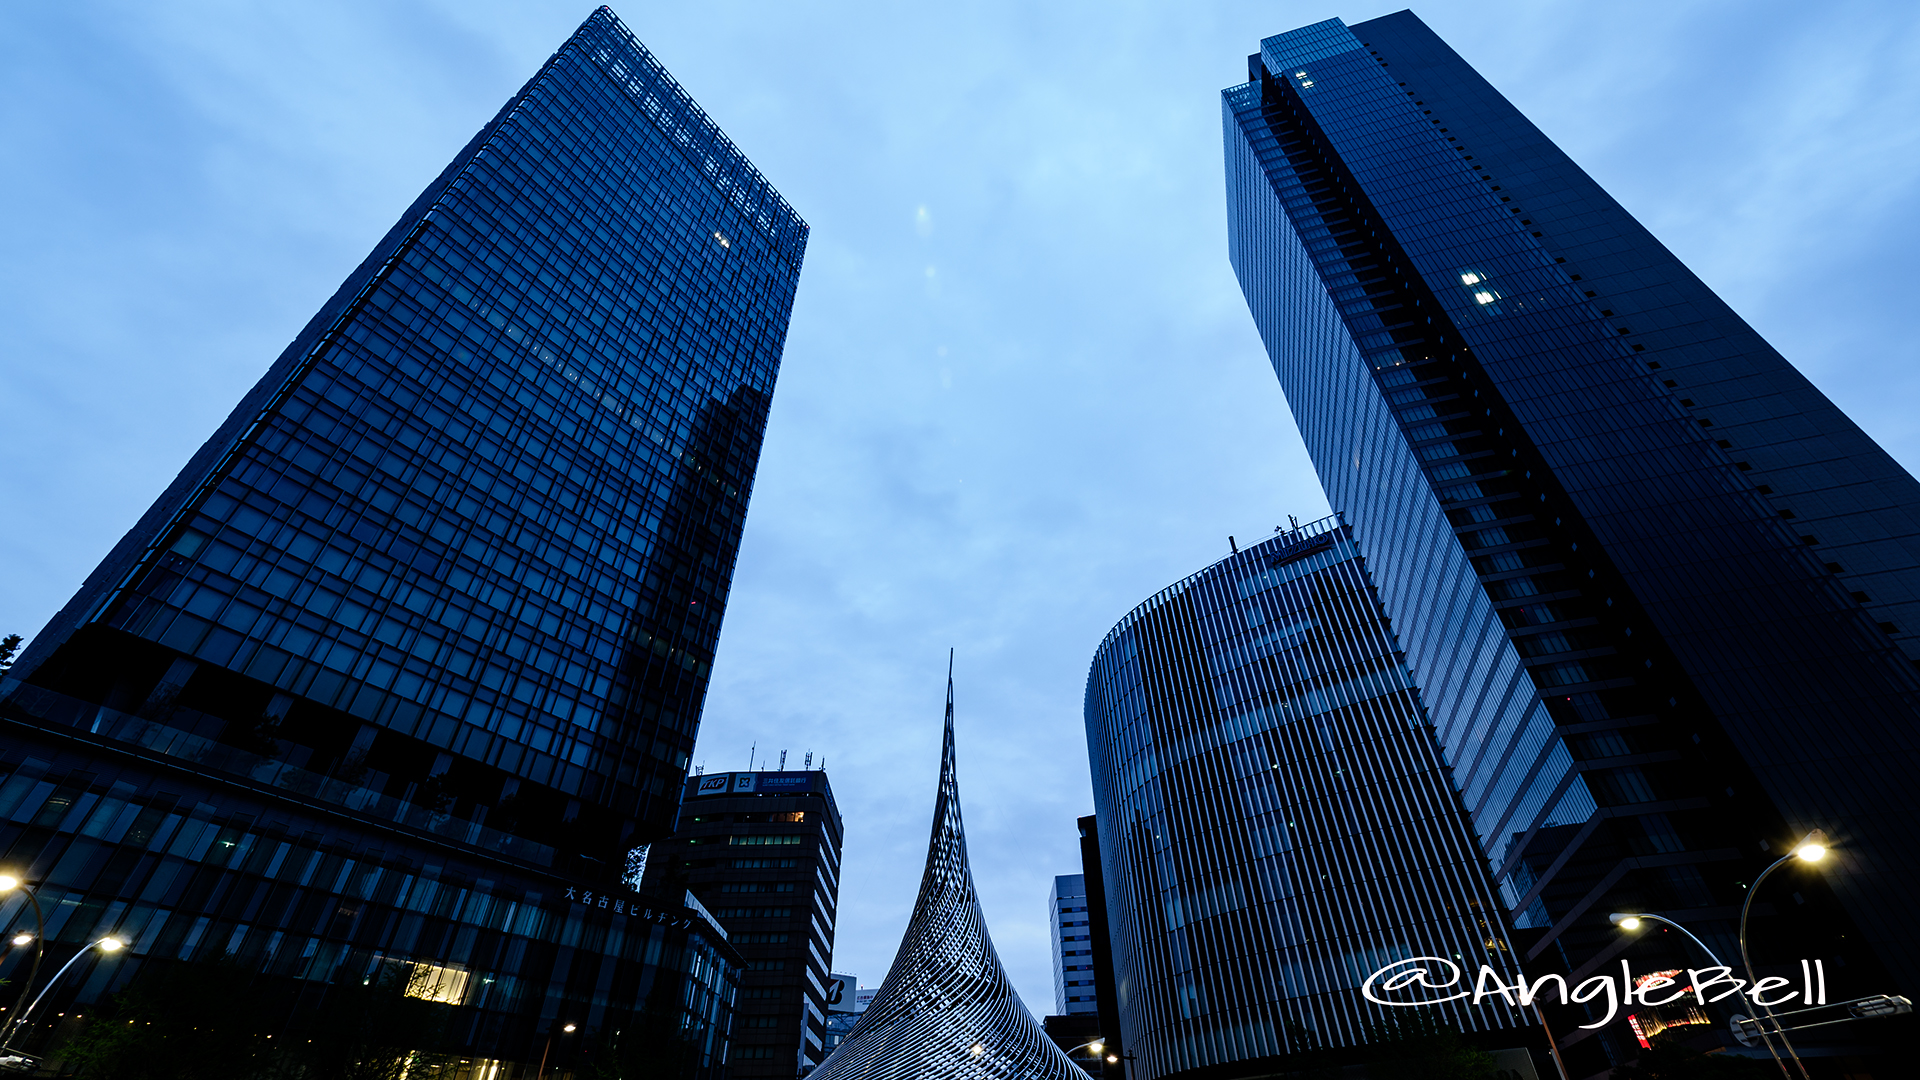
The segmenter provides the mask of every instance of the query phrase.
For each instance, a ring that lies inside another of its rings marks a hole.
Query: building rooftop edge
[[[1171,599],[1185,592],[1192,584],[1228,563],[1256,553],[1268,553],[1275,545],[1286,546],[1313,540],[1321,536],[1335,533],[1346,526],[1338,511],[1323,518],[1287,529],[1276,529],[1275,535],[1219,559],[1163,588],[1132,609],[1117,622],[1102,639],[1094,654],[1097,659],[1117,637],[1146,615]]]

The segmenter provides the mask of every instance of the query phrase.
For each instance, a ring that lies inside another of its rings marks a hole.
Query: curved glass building
[[[928,855],[920,891],[897,955],[876,995],[832,1056],[810,1075],[815,1080],[1082,1080],[1086,1076],[1045,1034],[1012,987],[989,936],[969,866],[957,786],[952,675],[948,682],[942,762]]]
[[[1158,593],[1115,625],[1093,657],[1085,713],[1120,1019],[1118,1050],[1134,1055],[1130,1080],[1192,1074],[1220,1077],[1268,1075],[1280,1055],[1361,1044],[1368,1025],[1401,1018],[1365,1000],[1359,987],[1380,967],[1415,956],[1446,957],[1471,974],[1487,963],[1509,980],[1517,969],[1490,879],[1401,650],[1347,526],[1331,517],[1254,545]],[[1475,1007],[1456,1001],[1434,1017],[1495,1044],[1520,1045],[1533,1018],[1496,1000]]]

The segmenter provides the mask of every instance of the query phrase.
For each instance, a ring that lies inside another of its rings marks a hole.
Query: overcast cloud
[[[1091,811],[1081,707],[1088,660],[1109,627],[1145,597],[1286,519],[1327,510],[1226,262],[1219,96],[1263,37],[1337,14],[1353,23],[1393,9],[1343,3],[1028,3],[955,4],[627,3],[615,10],[814,227],[696,758],[710,770],[745,768],[749,751],[824,754],[848,828],[836,967],[875,985],[893,956],[918,880],[933,796],[946,652],[957,649],[961,781],[976,876],[998,947],[1030,1008],[1052,1011],[1044,903],[1052,874],[1078,872],[1074,817]],[[1,5],[0,428],[0,632],[36,632],[409,201],[591,10],[584,2],[30,3]],[[1920,246],[1915,164],[1920,155],[1920,7],[1909,3],[1447,1],[1414,9],[1910,469],[1920,462],[1909,252]]]

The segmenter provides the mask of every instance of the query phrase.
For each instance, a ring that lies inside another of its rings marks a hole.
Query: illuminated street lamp
[[[24,933],[15,936],[12,943],[16,948],[32,942],[37,943],[35,952],[29,972],[6,1025],[0,1025],[0,1032],[11,1032],[11,1020],[20,1016],[44,956],[44,919],[34,889],[26,888],[20,878],[11,874],[0,874],[0,895],[20,889],[31,907],[36,921],[36,930],[30,937]],[[0,1038],[0,1047],[4,1047],[8,1040]]]
[[[1103,1039],[1097,1038],[1089,1042],[1080,1044],[1064,1051],[1071,1061],[1074,1052],[1081,1049],[1091,1049],[1097,1061],[1104,1050]],[[1091,1075],[1090,1071],[1082,1067],[1083,1071],[1087,1071]],[[1080,1064],[1075,1061],[1076,1067]]]
[[[544,1068],[549,1056],[555,1035],[550,1027],[548,1037],[543,1048],[540,1064],[536,1073],[536,1080],[544,1080]],[[577,1029],[577,1024],[568,1022],[560,1030],[561,1034],[573,1034]]]
[[[1684,935],[1706,954],[1716,967],[1731,971],[1697,936],[1675,921],[1652,913],[1641,912],[1637,913],[1611,913],[1608,917],[1610,923],[1627,931],[1637,930],[1648,922],[1656,922],[1671,927]],[[1763,1031],[1760,1036],[1786,1080],[1791,1080],[1791,1075],[1767,1033]],[[1747,995],[1745,987],[1741,987],[1738,992],[1742,1000],[1748,1001],[1751,1009],[1751,999]],[[1787,1040],[1781,1035],[1782,1044]],[[1787,1052],[1793,1054],[1790,1045]]]
[[[59,969],[48,983],[25,1009],[12,1019],[7,1028],[7,1038],[0,1041],[0,1050],[4,1050],[25,1024],[26,1020],[51,990],[58,985],[63,976],[77,963],[88,955],[90,950],[98,949],[100,953],[110,955],[124,949],[127,943],[122,939],[109,935],[96,940],[80,950]]]
[[[1824,860],[1828,850],[1828,839],[1822,830],[1817,828],[1812,830],[1784,856],[1774,862],[1759,875],[1748,889],[1742,906],[1738,929],[1738,944],[1750,986],[1755,980],[1747,943],[1748,916],[1761,884],[1776,868],[1796,859],[1810,864]],[[1799,1068],[1804,1080],[1809,1074],[1782,1031],[1781,1040]],[[1769,1006],[1760,1002],[1760,1007],[1776,1029],[1781,1027]]]

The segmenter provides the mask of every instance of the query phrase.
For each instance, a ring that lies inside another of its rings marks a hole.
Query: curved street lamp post
[[[1756,982],[1747,944],[1748,917],[1760,885],[1775,869],[1796,859],[1809,863],[1820,862],[1827,854],[1828,842],[1823,830],[1813,829],[1785,855],[1766,868],[1747,889],[1747,895],[1742,905],[1737,937],[1747,981],[1738,993],[1752,1009],[1755,1005],[1772,1023],[1772,1031],[1757,1023],[1751,1030],[1759,1036],[1780,1067],[1784,1076],[1791,1078],[1773,1045],[1770,1036],[1777,1036],[1804,1080],[1810,1080],[1807,1070],[1785,1033],[1785,1029],[1768,1005],[1746,992]],[[1611,922],[1629,931],[1636,929],[1642,920],[1657,921],[1681,931],[1712,959],[1716,966],[1726,967],[1696,936],[1672,920],[1648,913],[1616,914],[1608,916]],[[1736,1016],[1735,1025],[1736,1036],[1748,1030]]]
[[[1639,929],[1643,922],[1657,922],[1677,930],[1685,936],[1719,968],[1730,970],[1697,936],[1676,921],[1651,913],[1640,912],[1636,913],[1613,913],[1608,916],[1610,923],[1630,932]],[[1760,1036],[1784,1077],[1791,1080],[1791,1074],[1764,1030]],[[1741,987],[1738,992],[1742,1000],[1749,1002],[1751,1008],[1751,998],[1747,995],[1745,987]],[[1781,1043],[1787,1042],[1782,1035]],[[1788,1052],[1793,1053],[1789,1045]]]
[[[1104,1050],[1104,1039],[1097,1038],[1068,1049],[1064,1052],[1071,1061],[1074,1051],[1090,1048],[1098,1061]],[[1082,1066],[1083,1071],[1088,1071]],[[1090,1070],[1087,1075],[1091,1075]]]
[[[1796,858],[1807,863],[1817,863],[1826,857],[1828,846],[1827,836],[1818,828],[1812,830],[1785,855],[1766,868],[1753,882],[1743,903],[1738,926],[1738,942],[1742,960],[1750,985],[1755,982],[1753,968],[1749,954],[1747,928],[1750,911],[1761,884],[1775,869]],[[1759,1001],[1760,1007],[1772,1024],[1805,1080],[1807,1071],[1784,1034],[1784,1030],[1769,1005]]]
[[[31,1014],[71,968],[96,948],[103,954],[113,954],[126,947],[126,941],[110,935],[91,942],[80,950],[61,967],[26,1008],[11,1020],[6,1028],[6,1039],[0,1039],[0,1050],[6,1049],[25,1024]]]
[[[14,1020],[22,1015],[22,1011],[44,956],[44,918],[34,890],[26,885],[19,877],[9,874],[0,874],[0,895],[20,888],[36,916],[36,929],[30,940],[35,946],[35,952],[27,978],[5,1024],[0,1025],[0,1032],[10,1033]],[[16,947],[27,944],[24,934],[15,936],[12,942]],[[0,1048],[4,1047],[11,1039],[0,1039]]]

